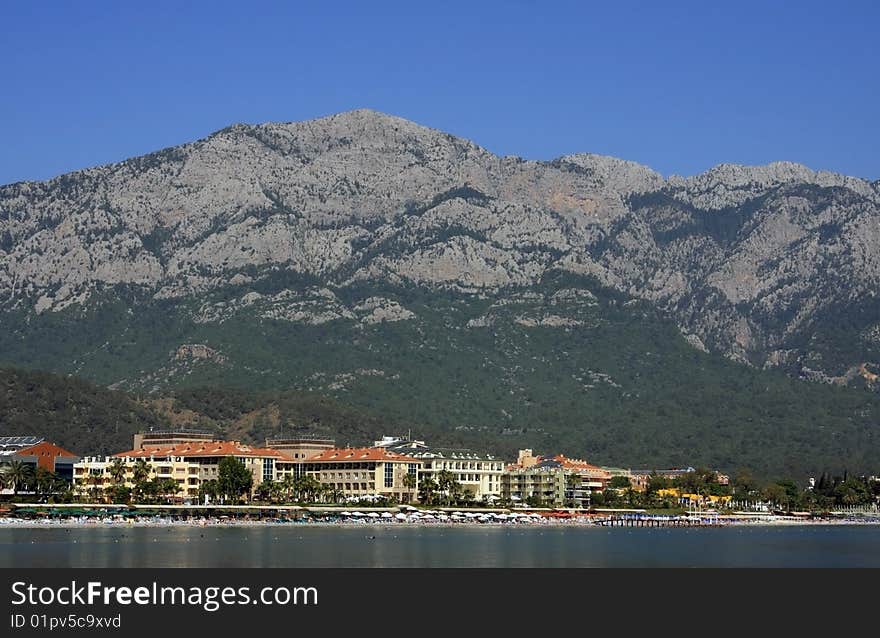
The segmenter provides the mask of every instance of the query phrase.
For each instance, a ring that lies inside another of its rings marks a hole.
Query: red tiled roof
[[[597,466],[588,463],[582,460],[568,458],[561,454],[559,454],[552,458],[554,460],[560,462],[564,469],[568,469],[584,471],[588,471],[603,475],[608,475],[610,478],[610,473]]]
[[[118,457],[148,458],[158,456],[203,457],[224,457],[228,456],[251,457],[268,457],[284,459],[284,455],[277,450],[265,448],[256,448],[234,441],[194,441],[176,445],[154,446],[147,445],[143,448],[119,453],[113,456]]]
[[[41,456],[64,457],[75,457],[75,454],[49,442],[43,441],[33,446],[16,451],[16,455],[25,456]]]
[[[333,448],[335,449],[325,450],[307,459],[308,462],[319,461],[351,462],[372,461],[384,461],[388,460],[401,462],[420,463],[417,459],[390,451],[385,448]]]

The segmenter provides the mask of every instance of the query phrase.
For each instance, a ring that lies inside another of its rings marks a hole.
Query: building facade
[[[383,497],[403,503],[415,502],[418,492],[418,479],[421,463],[417,458],[396,453],[384,448],[373,447],[369,448],[335,448],[323,451],[305,460],[295,460],[285,459],[277,463],[276,480],[283,480],[285,475],[290,474],[296,476],[311,475],[319,482],[335,490],[345,499],[367,499],[373,497]]]
[[[206,431],[179,429],[180,430],[160,431],[142,431],[135,434],[133,438],[133,449],[137,450],[146,447],[154,447],[184,445],[191,443],[205,443],[217,440],[216,434]]]
[[[336,447],[335,441],[331,439],[313,438],[299,438],[267,439],[265,445],[266,448],[280,451],[286,458],[293,460],[304,460]]]
[[[0,463],[8,463],[12,461],[17,461],[30,466],[34,470],[41,468],[54,473],[59,477],[69,482],[73,480],[73,466],[80,459],[75,454],[52,443],[45,441],[42,437],[28,436],[18,436],[14,437],[0,437]]]
[[[476,500],[490,502],[501,497],[502,491],[501,481],[505,466],[504,462],[488,454],[480,454],[468,449],[454,449],[429,446],[423,441],[413,440],[394,437],[384,437],[373,445],[412,457],[420,461],[419,480],[430,478],[436,482],[440,473],[444,471],[451,473],[458,484]]]
[[[534,465],[526,467],[519,467],[512,465],[502,475],[501,479],[502,489],[502,497],[516,504],[528,504],[544,506],[560,507],[564,505],[566,488],[566,481],[565,472],[559,467]]]
[[[177,483],[178,489],[173,496],[176,500],[195,502],[199,497],[204,482],[219,479],[219,463],[223,458],[232,457],[242,462],[252,475],[254,489],[265,480],[272,480],[276,473],[275,463],[286,459],[280,451],[248,446],[236,441],[204,441],[200,440],[177,445],[149,446],[119,453],[110,457],[96,457],[86,458],[74,465],[74,489],[82,495],[94,495],[115,486],[135,487],[134,474],[136,466],[141,459],[149,465],[147,480],[158,479],[171,479]],[[125,471],[119,480],[110,472],[115,459],[120,459]]]
[[[613,474],[604,468],[590,464],[583,460],[569,458],[561,454],[551,457],[535,456],[530,448],[519,451],[517,462],[508,466],[504,474],[502,492],[504,498],[513,501],[531,502],[554,507],[590,507],[592,492],[605,490]]]

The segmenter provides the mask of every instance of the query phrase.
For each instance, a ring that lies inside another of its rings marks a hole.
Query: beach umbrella
[[[439,520],[449,520],[450,517],[449,516],[444,514],[441,514],[438,516]]]
[[[379,518],[379,514],[375,512],[369,512],[367,515],[368,517],[373,518]]]
[[[381,515],[382,518],[387,518],[389,519],[393,517],[391,513],[387,512],[383,512]]]
[[[398,513],[393,517],[399,520],[407,520],[407,515],[402,513]]]
[[[340,515],[345,516],[351,516],[351,512],[346,511],[342,511],[341,513],[340,511]]]
[[[359,511],[356,511],[352,513],[353,516],[360,517],[364,516],[366,515]]]

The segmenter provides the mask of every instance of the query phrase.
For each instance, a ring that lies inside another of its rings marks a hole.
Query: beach
[[[880,515],[869,515],[822,518],[811,518],[800,516],[728,516],[678,517],[652,516],[628,517],[575,516],[564,518],[535,515],[509,516],[505,517],[433,515],[423,516],[387,517],[328,515],[293,518],[235,518],[223,516],[188,517],[162,516],[144,516],[127,518],[119,516],[77,516],[61,518],[30,518],[0,517],[0,528],[86,528],[239,527],[351,527],[380,525],[384,527],[521,527],[525,526],[602,528],[609,527],[709,527],[850,525],[880,525]]]

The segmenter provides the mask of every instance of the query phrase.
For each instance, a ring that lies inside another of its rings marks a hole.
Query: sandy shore
[[[356,518],[329,520],[312,519],[292,521],[252,520],[189,519],[151,518],[141,519],[44,519],[0,518],[0,528],[46,529],[51,528],[80,528],[84,529],[107,528],[216,527],[379,527],[389,528],[414,527],[583,527],[599,529],[609,529],[609,525],[603,525],[600,520],[583,518],[561,519],[541,518],[500,521],[478,521],[402,520],[398,521]],[[855,517],[840,519],[807,519],[781,516],[777,517],[738,519],[705,519],[702,525],[691,525],[690,530],[696,527],[805,526],[830,525],[880,525],[880,517]]]

